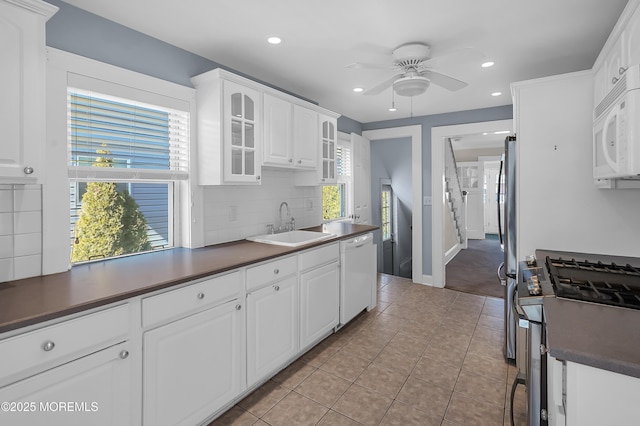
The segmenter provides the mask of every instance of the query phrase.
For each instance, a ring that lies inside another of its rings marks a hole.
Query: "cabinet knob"
[[[198,292],[197,298],[201,300],[204,299],[205,295],[204,293],[200,292],[199,294]]]
[[[277,268],[273,270],[274,274],[277,274],[275,275],[279,274],[279,269]]]
[[[33,173],[34,171],[34,169],[32,167],[28,166],[23,169],[23,170],[25,174],[29,174],[28,175]]]
[[[613,77],[612,80],[612,84],[616,85],[615,84],[619,81],[619,78],[617,77]]]
[[[240,309],[241,311],[242,307],[240,304],[237,304],[235,308],[235,309],[239,311]]]
[[[288,160],[289,163],[292,163],[293,161],[292,157],[291,159],[290,157]]]
[[[48,352],[54,349],[55,345],[56,344],[52,341],[47,341],[42,345],[43,350]]]
[[[300,160],[298,160],[297,163],[300,164],[303,162]]]
[[[129,355],[129,352],[127,350],[123,350],[119,353],[119,357],[122,359],[126,359]]]
[[[279,291],[280,287],[277,285],[275,285],[274,288],[275,291]]]
[[[260,176],[256,176],[256,180],[260,180],[262,178]]]

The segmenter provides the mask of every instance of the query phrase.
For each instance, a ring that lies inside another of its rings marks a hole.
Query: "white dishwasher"
[[[376,284],[377,260],[373,242],[373,233],[368,233],[340,242],[341,269],[340,276],[340,324],[344,325],[365,309],[370,310],[376,306]]]

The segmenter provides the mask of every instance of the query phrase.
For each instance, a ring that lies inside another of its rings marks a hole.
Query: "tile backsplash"
[[[25,278],[41,275],[42,271],[42,189],[41,185],[0,185],[0,282]]]
[[[295,219],[295,228],[303,228],[321,224],[322,216],[322,190],[321,186],[311,187],[299,187],[294,185],[294,172],[286,170],[262,169],[262,184],[257,186],[248,185],[205,187],[204,194],[205,244],[210,245],[243,239],[249,236],[267,233],[267,224],[274,224],[277,229],[279,222],[279,207],[283,201],[287,202],[291,216]]]

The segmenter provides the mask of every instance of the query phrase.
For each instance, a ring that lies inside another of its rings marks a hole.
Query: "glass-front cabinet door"
[[[259,183],[261,166],[259,149],[261,145],[260,134],[260,101],[258,92],[238,84],[228,81],[224,81],[224,141],[225,163],[224,167],[225,181],[234,182]]]
[[[321,133],[321,156],[322,160],[321,177],[321,183],[325,184],[336,183],[336,165],[337,131],[337,120],[326,116],[320,115]]]

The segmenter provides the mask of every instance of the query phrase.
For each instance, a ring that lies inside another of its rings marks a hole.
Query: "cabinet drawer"
[[[331,244],[303,252],[299,256],[300,271],[302,271],[334,261],[339,259],[339,247],[338,243]]]
[[[198,282],[176,290],[172,290],[158,295],[148,297],[142,300],[142,317],[143,327],[147,327],[157,323],[187,314],[200,308],[210,306],[238,297],[242,289],[240,271]]]
[[[0,379],[9,376],[17,376],[22,372],[40,365],[49,367],[56,361],[62,362],[91,353],[109,344],[125,340],[128,333],[130,323],[129,308],[127,304],[63,322],[0,341]]]
[[[293,256],[279,258],[260,265],[247,268],[247,291],[249,291],[260,287],[268,283],[297,272],[297,260],[295,255]]]

